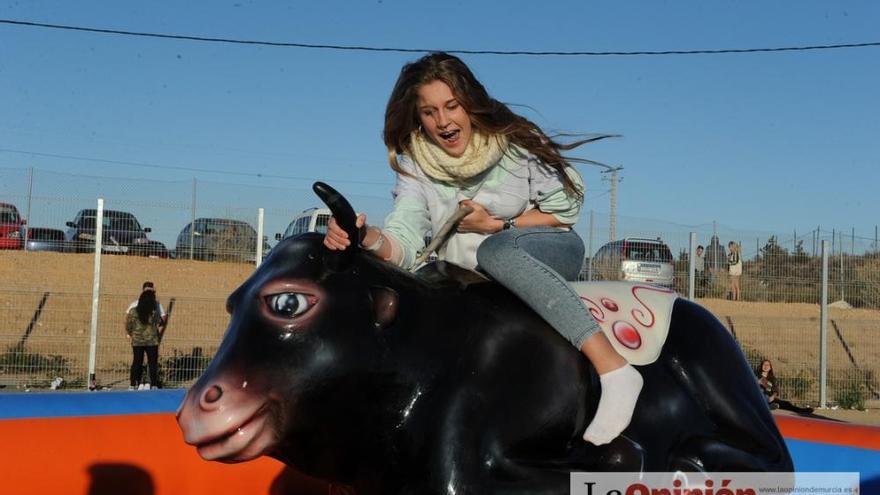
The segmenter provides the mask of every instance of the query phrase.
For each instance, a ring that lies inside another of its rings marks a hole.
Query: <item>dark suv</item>
[[[152,229],[142,227],[134,215],[125,211],[103,210],[102,253],[129,254],[147,256],[157,249],[159,242],[149,240],[146,236]],[[66,222],[68,229],[65,235],[66,249],[71,252],[89,252],[95,250],[96,223],[97,209],[84,209],[79,212],[73,221]]]

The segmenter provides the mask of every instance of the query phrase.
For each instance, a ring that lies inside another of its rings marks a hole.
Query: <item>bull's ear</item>
[[[346,232],[351,243],[345,250],[328,252],[325,258],[330,268],[337,271],[345,270],[348,266],[355,251],[359,249],[360,239],[360,232],[356,225],[356,214],[348,201],[338,192],[330,186],[322,182],[316,182],[312,185],[314,191],[331,211],[338,225]]]
[[[375,326],[380,330],[386,328],[392,324],[396,318],[398,310],[399,298],[398,293],[392,289],[387,287],[373,286],[370,291],[373,306],[374,322]]]

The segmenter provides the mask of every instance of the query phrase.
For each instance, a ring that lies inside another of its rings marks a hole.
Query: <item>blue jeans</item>
[[[577,294],[565,280],[576,280],[583,263],[585,250],[582,240],[574,231],[548,227],[531,227],[504,230],[492,235],[482,242],[477,251],[477,260],[480,268],[520,298],[579,350],[585,340],[601,330]]]

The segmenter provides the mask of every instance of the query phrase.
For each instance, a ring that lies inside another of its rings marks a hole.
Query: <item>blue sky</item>
[[[0,167],[26,167],[96,176],[227,183],[242,182],[242,205],[265,199],[265,186],[304,191],[312,179],[321,179],[358,198],[367,198],[376,223],[393,181],[380,137],[384,106],[401,65],[419,56],[411,54],[280,48],[103,35],[0,24]],[[693,226],[717,223],[731,229],[787,232],[832,227],[871,237],[878,222],[880,170],[880,47],[818,51],[650,57],[547,57],[462,55],[491,93],[551,132],[608,132],[625,136],[582,149],[578,155],[624,167],[619,192],[619,215]],[[0,18],[122,30],[299,43],[441,49],[593,51],[677,50],[798,46],[880,41],[880,5],[876,2],[761,1],[495,2],[419,2],[396,0],[352,2],[58,1],[0,1]],[[579,167],[588,184],[588,208],[608,212],[607,186],[596,167]],[[102,163],[97,160],[150,164],[160,168]]]

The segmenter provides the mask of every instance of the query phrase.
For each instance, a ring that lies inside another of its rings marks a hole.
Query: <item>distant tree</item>
[[[770,236],[765,244],[760,250],[762,262],[761,265],[761,275],[771,279],[785,272],[784,266],[788,260],[788,251],[778,244],[776,236]]]
[[[770,257],[788,257],[788,251],[779,244],[776,236],[770,236],[767,241],[764,247],[761,248],[761,252],[763,256]]]
[[[796,262],[800,264],[807,262],[810,258],[809,254],[805,250],[803,246],[803,240],[797,240],[795,246],[794,252],[792,255],[792,261]]]

